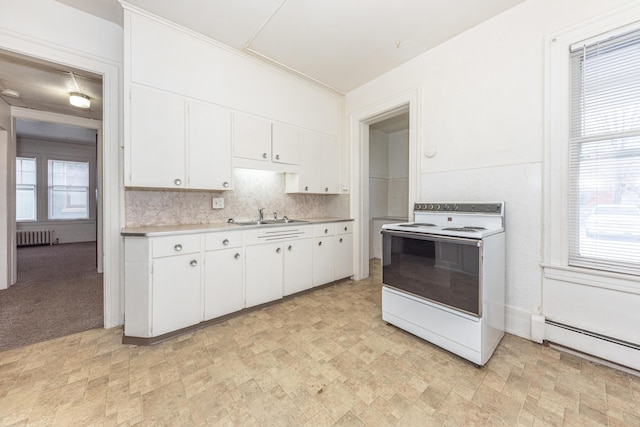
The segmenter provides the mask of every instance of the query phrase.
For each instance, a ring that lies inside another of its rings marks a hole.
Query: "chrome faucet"
[[[264,208],[260,208],[258,209],[259,213],[259,220],[257,221],[262,222],[264,219],[264,212],[263,214]]]

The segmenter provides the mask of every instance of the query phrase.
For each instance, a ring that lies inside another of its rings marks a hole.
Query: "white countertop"
[[[143,236],[147,237],[175,235],[182,234],[193,234],[207,232],[216,232],[234,230],[245,230],[269,227],[285,227],[334,222],[354,221],[349,218],[342,218],[328,217],[326,218],[315,218],[303,219],[306,223],[297,222],[288,224],[284,223],[280,224],[254,225],[238,225],[230,223],[190,224],[165,225],[157,226],[131,227],[126,227],[121,230],[121,235],[126,236]],[[301,220],[297,217],[296,220]]]

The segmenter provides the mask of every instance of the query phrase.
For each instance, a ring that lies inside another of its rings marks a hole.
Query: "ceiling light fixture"
[[[1,93],[4,96],[11,98],[17,99],[21,97],[21,95],[18,91],[10,89],[3,89]]]
[[[69,99],[70,104],[77,107],[81,108],[86,109],[90,108],[90,99],[88,96],[78,92],[74,92],[70,94]]]

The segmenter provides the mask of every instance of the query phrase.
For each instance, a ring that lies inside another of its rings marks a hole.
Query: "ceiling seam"
[[[256,39],[263,30],[275,16],[286,2],[288,0],[281,0],[280,4],[277,7],[269,17],[261,24],[257,30],[252,36],[245,44],[245,49],[255,52],[256,51],[251,50],[249,46],[250,46],[252,42]],[[264,54],[259,56],[264,57]]]

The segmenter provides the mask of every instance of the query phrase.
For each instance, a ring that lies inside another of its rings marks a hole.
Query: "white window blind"
[[[640,275],[640,30],[612,37],[604,36],[601,40],[581,46],[573,45],[571,53],[571,105],[569,185],[569,265]]]
[[[36,187],[37,183],[36,168],[36,158],[16,157],[16,221],[35,221],[37,218],[37,209]]]
[[[89,219],[89,163],[57,160],[49,160],[48,164],[49,168],[49,190],[48,195],[49,215],[49,219]]]

